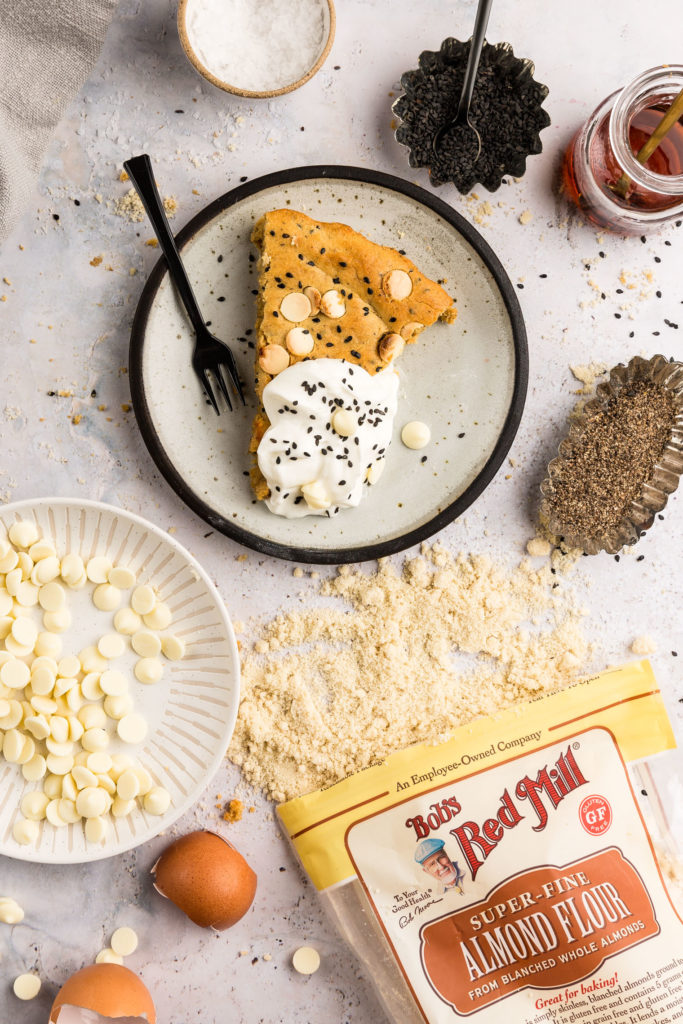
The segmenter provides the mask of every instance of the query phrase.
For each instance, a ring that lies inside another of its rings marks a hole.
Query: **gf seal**
[[[601,836],[610,828],[612,821],[612,811],[610,803],[603,797],[598,795],[591,795],[583,800],[579,808],[579,818],[582,826],[587,833],[593,836]]]

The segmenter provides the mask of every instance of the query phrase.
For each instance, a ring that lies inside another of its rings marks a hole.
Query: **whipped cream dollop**
[[[259,467],[270,489],[266,504],[273,513],[291,518],[313,515],[334,515],[343,508],[356,506],[361,502],[364,482],[377,480],[391,439],[393,422],[397,407],[398,375],[389,369],[372,376],[360,366],[342,360],[325,358],[299,361],[281,372],[266,385],[262,400],[270,425],[259,445],[257,455]]]

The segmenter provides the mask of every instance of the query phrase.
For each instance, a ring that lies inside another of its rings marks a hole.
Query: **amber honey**
[[[575,136],[566,153],[563,171],[564,186],[567,197],[578,206],[586,218],[604,228],[621,233],[641,233],[683,213],[683,123],[677,122],[644,165],[635,159],[642,146],[652,134],[667,110],[673,97],[683,85],[683,68],[666,67],[647,72],[624,90],[607,98]]]

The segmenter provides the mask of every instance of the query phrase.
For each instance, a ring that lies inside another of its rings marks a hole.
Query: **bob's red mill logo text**
[[[535,817],[534,831],[541,832],[547,827],[550,812],[558,807],[565,797],[588,782],[581,772],[570,745],[552,767],[544,766],[533,779],[528,774],[518,781],[514,788],[514,796],[531,808]],[[480,825],[473,821],[467,821],[448,831],[456,839],[469,866],[473,880],[484,862],[502,840],[506,831],[515,827],[526,817],[516,805],[507,787],[501,797],[495,816],[488,818]],[[425,816],[419,814],[406,820],[406,827],[414,829],[417,838],[422,839],[451,821],[463,810],[456,797],[448,797],[430,806],[430,813]]]

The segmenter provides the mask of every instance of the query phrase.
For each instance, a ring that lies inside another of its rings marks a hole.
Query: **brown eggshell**
[[[143,1017],[151,1024],[156,1023],[156,1014],[151,995],[139,977],[132,971],[121,965],[110,963],[102,963],[84,967],[69,978],[59,991],[52,1006],[49,1020],[51,1024],[58,1021],[60,1007],[70,1005],[91,1010],[107,1017]]]
[[[253,901],[257,884],[257,877],[240,853],[229,842],[211,831],[197,831],[181,837],[165,849],[152,870],[157,890],[172,901],[196,924],[221,930],[231,927],[247,912]]]

